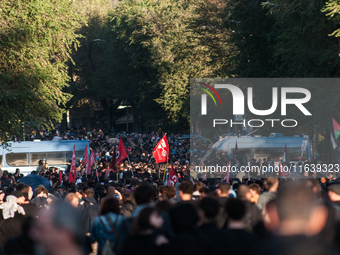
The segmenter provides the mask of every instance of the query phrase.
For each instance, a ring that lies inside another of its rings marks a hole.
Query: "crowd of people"
[[[118,181],[108,181],[103,183],[95,180],[59,185],[49,189],[41,185],[34,189],[18,180],[0,191],[0,240],[1,254],[115,254],[119,255],[152,254],[260,254],[338,254],[340,250],[340,184],[332,179],[323,184],[317,179],[302,179],[294,182],[271,177],[264,179],[253,179],[241,182],[237,179],[232,179],[230,184],[218,179],[207,181],[192,181],[185,176],[173,186],[166,186],[161,183],[153,182],[151,178],[136,179],[130,178],[123,178]]]
[[[47,184],[36,186],[25,184],[19,169],[13,174],[1,170],[0,207],[0,254],[43,254],[108,255],[163,254],[167,255],[244,254],[290,255],[305,254],[340,254],[340,182],[335,178],[312,176],[308,178],[290,178],[269,174],[264,179],[260,176],[231,176],[228,180],[220,176],[210,176],[202,178],[190,172],[189,158],[201,153],[208,146],[204,144],[196,152],[190,151],[190,141],[179,135],[168,134],[169,158],[177,177],[177,182],[172,186],[163,175],[165,164],[156,164],[151,156],[153,148],[164,134],[118,134],[122,139],[129,156],[118,167],[116,172],[111,171],[107,172],[114,150],[119,141],[103,134],[91,132],[90,145],[95,155],[95,164],[92,168],[91,174],[87,174],[81,158],[77,163],[77,177],[75,182],[69,181],[70,169],[63,173],[53,167],[48,167],[48,159],[41,160],[39,166],[31,175],[40,175],[47,179]]]

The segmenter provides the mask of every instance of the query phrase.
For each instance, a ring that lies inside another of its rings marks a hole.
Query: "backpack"
[[[115,225],[111,220],[111,218],[107,215],[104,216],[107,222],[108,222],[111,229],[107,229],[107,228],[103,221],[101,217],[99,217],[99,219],[104,228],[107,233],[108,237],[112,232],[115,234],[116,237],[116,228],[119,216],[120,215],[116,215]],[[101,251],[101,255],[115,255],[114,248],[114,243],[110,243],[112,242],[108,239],[106,239],[103,250]]]

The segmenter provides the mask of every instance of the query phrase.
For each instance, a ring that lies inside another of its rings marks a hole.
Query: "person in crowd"
[[[216,191],[218,196],[217,200],[219,204],[219,211],[216,220],[217,226],[220,228],[224,227],[227,221],[227,215],[225,209],[225,205],[229,198],[229,195],[230,185],[225,183],[220,183]]]
[[[83,255],[88,254],[83,246],[84,238],[82,232],[82,226],[81,218],[78,211],[72,206],[66,203],[58,202],[51,206],[50,210],[44,209],[39,212],[39,220],[36,221],[31,232],[31,236],[34,241],[37,242],[39,248],[43,254],[53,255],[57,255],[61,254],[66,255]]]
[[[189,181],[183,181],[179,186],[179,196],[181,201],[191,201],[192,199],[193,190],[193,186],[191,182]]]
[[[253,234],[249,232],[245,229],[244,218],[246,214],[246,207],[243,201],[239,199],[235,198],[230,198],[226,204],[226,211],[228,215],[228,223],[227,230],[225,230],[225,234],[224,243],[225,247],[228,247],[228,254],[242,255],[255,254],[262,254],[260,249],[261,245],[257,237]]]
[[[48,194],[48,190],[43,185],[39,185],[35,190],[37,195],[36,196],[36,197],[31,200],[30,203],[34,204],[37,208],[41,209],[42,208],[46,208],[48,205],[47,198]]]
[[[200,194],[199,190],[204,187],[206,187],[206,185],[202,182],[199,181],[195,183],[194,186],[194,191],[192,195],[193,199],[195,200],[199,200],[200,198]]]
[[[30,204],[29,197],[33,197],[33,192],[32,188],[28,185],[23,185],[21,191],[14,191],[20,195],[22,195],[21,194],[17,192],[22,192],[23,197],[18,197],[17,202],[20,205],[24,208],[26,217],[37,217],[38,215],[38,209],[36,205],[31,203]]]
[[[202,233],[198,230],[197,225],[199,218],[198,213],[196,209],[191,203],[187,202],[181,202],[172,207],[169,212],[170,221],[174,232],[174,237],[170,238],[169,243],[166,249],[168,254],[187,255],[200,255],[211,254],[211,245]]]
[[[272,231],[275,234],[273,239],[267,247],[266,246],[268,254],[278,254],[283,255],[290,254],[299,254],[303,253],[316,255],[320,254],[332,254],[331,246],[326,247],[320,243],[318,234],[321,232],[325,225],[328,214],[327,208],[319,202],[311,189],[299,183],[288,183],[290,182],[281,185],[277,192],[276,199],[267,204],[267,219],[265,222],[266,227]]]
[[[129,193],[125,193],[124,195],[123,193],[123,204],[120,211],[122,215],[126,218],[128,218],[132,216],[132,212],[133,212],[136,206],[134,202],[133,194]]]
[[[19,255],[17,254],[26,255],[31,255],[36,254],[35,247],[35,243],[33,239],[32,239],[30,235],[33,227],[34,222],[34,218],[32,217],[27,217],[24,221],[22,225],[22,234],[16,238],[10,239],[6,242],[4,249],[5,254],[8,255]]]
[[[252,197],[251,192],[249,186],[245,185],[240,185],[238,191],[237,198],[241,200],[245,205],[246,209],[245,217],[243,218],[243,222],[245,226],[245,227],[248,231],[252,231],[254,226],[260,221],[262,220],[262,217],[261,212],[254,202],[250,202],[252,201]]]
[[[169,186],[167,189],[167,196],[169,203],[174,204],[175,204],[179,201],[177,197],[176,199],[176,188],[173,186]]]
[[[223,254],[225,251],[225,245],[224,241],[225,237],[225,231],[217,227],[216,222],[216,218],[219,212],[220,206],[219,202],[215,199],[210,197],[205,197],[200,201],[199,205],[199,209],[198,211],[200,220],[199,223],[200,223],[199,230],[200,232],[208,242],[212,244],[211,247],[211,254]]]
[[[74,193],[68,193],[65,198],[64,201],[70,204],[76,208],[79,206],[79,197]]]
[[[122,222],[126,218],[120,214],[119,201],[115,198],[106,198],[104,202],[101,205],[100,216],[94,218],[91,230],[91,243],[98,242],[98,255],[103,251],[106,240],[109,240],[112,244],[115,242],[117,234],[117,230]]]
[[[19,201],[24,201],[24,195],[19,191],[14,191],[13,194],[6,197],[6,202],[0,205],[0,244],[1,248],[3,248],[8,239],[14,238],[18,236],[22,233],[22,226],[21,228],[22,223],[25,218],[23,216],[26,214],[24,208],[18,204],[18,197],[20,198]]]
[[[94,218],[99,215],[100,207],[94,197],[95,194],[93,189],[90,188],[85,191],[83,200],[80,203],[78,207],[81,213],[82,227],[82,232],[85,234],[89,235],[90,233]]]
[[[155,208],[149,207],[144,207],[140,212],[133,222],[132,228],[132,232],[131,236],[124,241],[122,249],[122,254],[130,255],[141,254],[150,255],[154,255],[163,254],[164,245],[169,242],[165,235],[161,232],[161,228],[164,224],[164,220],[162,216],[160,211]]]
[[[276,197],[276,192],[278,188],[279,184],[279,182],[278,178],[272,177],[270,177],[266,179],[265,183],[265,187],[267,191],[261,194],[257,202],[258,209],[259,208],[262,212],[262,214],[265,214],[266,206],[267,203],[272,200]]]
[[[261,195],[261,189],[260,185],[256,183],[252,183],[249,187],[250,188],[251,198],[251,202],[257,203],[258,200],[260,195]]]

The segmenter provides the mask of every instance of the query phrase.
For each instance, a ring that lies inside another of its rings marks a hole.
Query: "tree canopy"
[[[17,0],[0,1],[0,113],[1,117],[0,124],[0,141],[6,141],[12,138],[11,136],[22,136],[27,127],[38,127],[47,128],[52,126],[52,120],[61,121],[64,105],[71,98],[70,94],[62,92],[68,85],[67,63],[70,59],[71,49],[77,47],[79,35],[74,32],[81,24],[81,17],[76,11],[76,7],[71,0],[35,0],[31,1]]]

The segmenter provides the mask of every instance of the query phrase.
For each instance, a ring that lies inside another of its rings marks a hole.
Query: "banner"
[[[95,164],[95,157],[92,149],[89,150],[91,150],[89,162],[86,167],[86,172],[87,176],[89,174],[91,174],[91,169],[93,164]]]
[[[69,176],[69,183],[77,181],[75,177],[77,169],[76,168],[76,161],[75,157],[76,159],[75,152],[75,146],[74,144],[72,158],[71,162],[71,166]]]
[[[165,134],[161,140],[160,140],[156,146],[153,151],[153,155],[155,159],[156,163],[160,163],[167,162],[169,158],[169,148],[167,139]]]
[[[125,148],[124,144],[122,140],[122,138],[120,138],[120,140],[117,152],[116,153],[116,161],[118,167],[120,164],[128,155]]]
[[[83,158],[82,165],[83,166],[87,165],[88,163],[89,165],[88,150],[87,145],[86,145]]]
[[[169,179],[167,185],[168,186],[174,186],[176,182],[177,183],[178,181],[178,177],[177,177],[174,169],[172,163],[171,165],[171,169]]]

